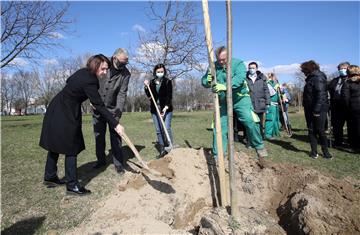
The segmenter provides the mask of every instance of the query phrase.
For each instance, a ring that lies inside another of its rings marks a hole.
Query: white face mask
[[[162,78],[164,75],[164,73],[162,72],[157,72],[156,75],[157,78]]]

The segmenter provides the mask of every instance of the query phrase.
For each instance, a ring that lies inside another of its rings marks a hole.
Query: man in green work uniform
[[[246,68],[243,61],[236,59],[232,59],[232,81],[233,103],[234,111],[239,120],[245,127],[248,134],[250,145],[255,148],[260,159],[267,156],[267,152],[264,146],[258,123],[259,119],[253,111],[249,90],[246,80]],[[225,154],[227,147],[227,135],[228,131],[227,122],[226,86],[226,74],[227,52],[226,47],[222,46],[216,50],[216,59],[215,66],[217,82],[213,87],[213,92],[217,92],[219,97],[221,127],[222,131],[223,149]],[[208,71],[202,78],[202,85],[207,88],[210,88],[212,79],[210,72]],[[214,128],[213,139],[213,152],[215,159],[217,155],[216,133]]]
[[[265,138],[268,139],[274,139],[275,136],[279,136],[280,135],[280,131],[279,110],[279,99],[280,97],[278,93],[278,88],[281,86],[277,83],[277,79],[276,79],[274,74],[269,72],[268,77],[268,86],[270,94],[270,97],[271,103],[266,113],[265,132]]]

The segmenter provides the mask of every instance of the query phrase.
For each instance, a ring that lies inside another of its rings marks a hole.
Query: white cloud
[[[292,63],[294,64],[282,65],[276,65],[272,67],[260,67],[259,70],[266,73],[270,72],[274,72],[277,74],[292,75],[296,73],[296,72],[300,72],[300,63]],[[336,72],[337,68],[336,65],[332,64],[323,64],[325,65],[320,65],[320,70],[328,74]]]
[[[43,62],[44,65],[57,65],[58,63],[57,59],[44,59]]]
[[[51,37],[55,39],[65,39],[65,36],[62,34],[58,32],[52,32],[50,33],[50,37]]]
[[[25,67],[29,65],[29,62],[26,60],[22,58],[16,58],[12,60],[9,64],[16,67]]]
[[[320,70],[326,73],[327,74],[331,74],[337,72],[337,65],[333,64],[326,64],[324,65],[320,65]]]
[[[266,73],[270,72],[274,72],[277,74],[284,74],[291,75],[295,74],[295,73],[300,71],[300,64],[298,63],[292,63],[294,64],[282,65],[278,65],[271,67],[264,67],[260,68],[261,71]]]
[[[142,33],[146,32],[145,28],[139,24],[135,24],[134,26],[133,24],[132,30],[135,31],[142,32]]]

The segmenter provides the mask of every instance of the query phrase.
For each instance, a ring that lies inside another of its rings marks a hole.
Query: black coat
[[[344,98],[346,106],[349,110],[350,111],[350,115],[354,115],[356,114],[359,119],[360,115],[360,76],[356,76],[347,80],[344,85]]]
[[[155,78],[151,80],[149,86],[154,97],[155,101],[160,103],[160,113],[164,107],[168,105],[168,109],[167,112],[171,112],[173,111],[172,100],[172,81],[165,77],[164,77],[161,84],[159,91],[159,94],[156,90],[156,87]],[[154,105],[152,100],[150,100],[151,105],[151,110],[150,108],[151,113],[156,113],[156,109]],[[145,88],[145,92],[147,96],[150,99],[150,93],[146,87]]]
[[[310,113],[318,114],[321,112],[327,112],[328,108],[329,108],[327,90],[327,80],[326,75],[322,72],[318,70],[316,70],[307,76],[305,81],[306,83],[304,87],[303,98],[303,104],[305,111]]]
[[[89,99],[92,104],[102,115],[109,123],[113,129],[118,123],[113,117],[113,116],[106,108],[98,92],[99,84],[98,78],[87,69],[85,68],[79,70],[69,77],[66,85],[52,100],[47,110],[44,118],[40,140],[40,146],[49,151],[61,154],[72,155],[76,155],[86,148],[84,142],[81,126],[82,126],[82,120],[81,105],[85,100]]]
[[[131,75],[128,69],[125,67],[120,70],[115,69],[112,65],[106,79],[101,79],[99,82],[100,87],[99,88],[99,93],[104,103],[107,108],[113,115],[117,120],[121,117],[124,107],[128,89],[129,80]],[[101,117],[100,113],[95,110],[94,113],[94,117],[99,118]]]
[[[344,108],[344,101],[345,103],[344,96],[344,91],[345,87],[344,85],[346,78],[336,77],[330,81],[328,85],[328,89],[330,96],[330,104],[333,106],[343,106]],[[336,90],[337,85],[340,79],[341,79],[342,85],[340,92],[340,94],[337,93]]]
[[[258,71],[257,72],[257,77],[254,83],[253,82],[249,77],[249,73],[247,73],[247,82],[250,92],[250,94],[255,113],[261,113],[266,112],[266,106],[271,104],[270,103],[270,95],[268,86],[266,80],[266,76],[262,73]]]

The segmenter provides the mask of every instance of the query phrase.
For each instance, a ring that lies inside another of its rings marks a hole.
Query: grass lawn
[[[83,132],[87,149],[78,156],[78,175],[83,184],[94,192],[90,196],[82,198],[72,197],[70,201],[65,195],[65,187],[48,189],[42,185],[46,152],[38,146],[43,116],[28,116],[26,117],[2,117],[1,168],[1,231],[5,234],[42,234],[50,230],[62,231],[74,227],[80,223],[101,204],[101,200],[117,187],[117,183],[121,177],[116,174],[113,165],[109,165],[103,170],[93,171],[92,166],[96,160],[95,151],[95,146],[92,128],[91,116],[83,116]],[[326,160],[320,157],[315,160],[308,157],[310,147],[307,141],[307,131],[302,113],[291,113],[290,116],[294,131],[293,137],[289,138],[283,133],[284,137],[266,143],[272,162],[288,162],[319,170],[333,175],[340,178],[348,176],[360,180],[360,156],[348,152],[331,149],[334,159]],[[206,129],[210,127],[212,116],[211,112],[175,112],[172,124],[175,143],[181,147],[203,148],[210,148],[212,141],[212,132]],[[156,137],[150,114],[146,113],[124,113],[121,123],[125,126],[127,134],[146,160],[154,159],[157,154],[154,145]],[[235,148],[255,157],[255,150],[247,149],[240,143],[235,143]],[[60,156],[58,169],[60,177],[64,176],[64,159]],[[127,155],[132,155],[126,145],[123,150]]]

